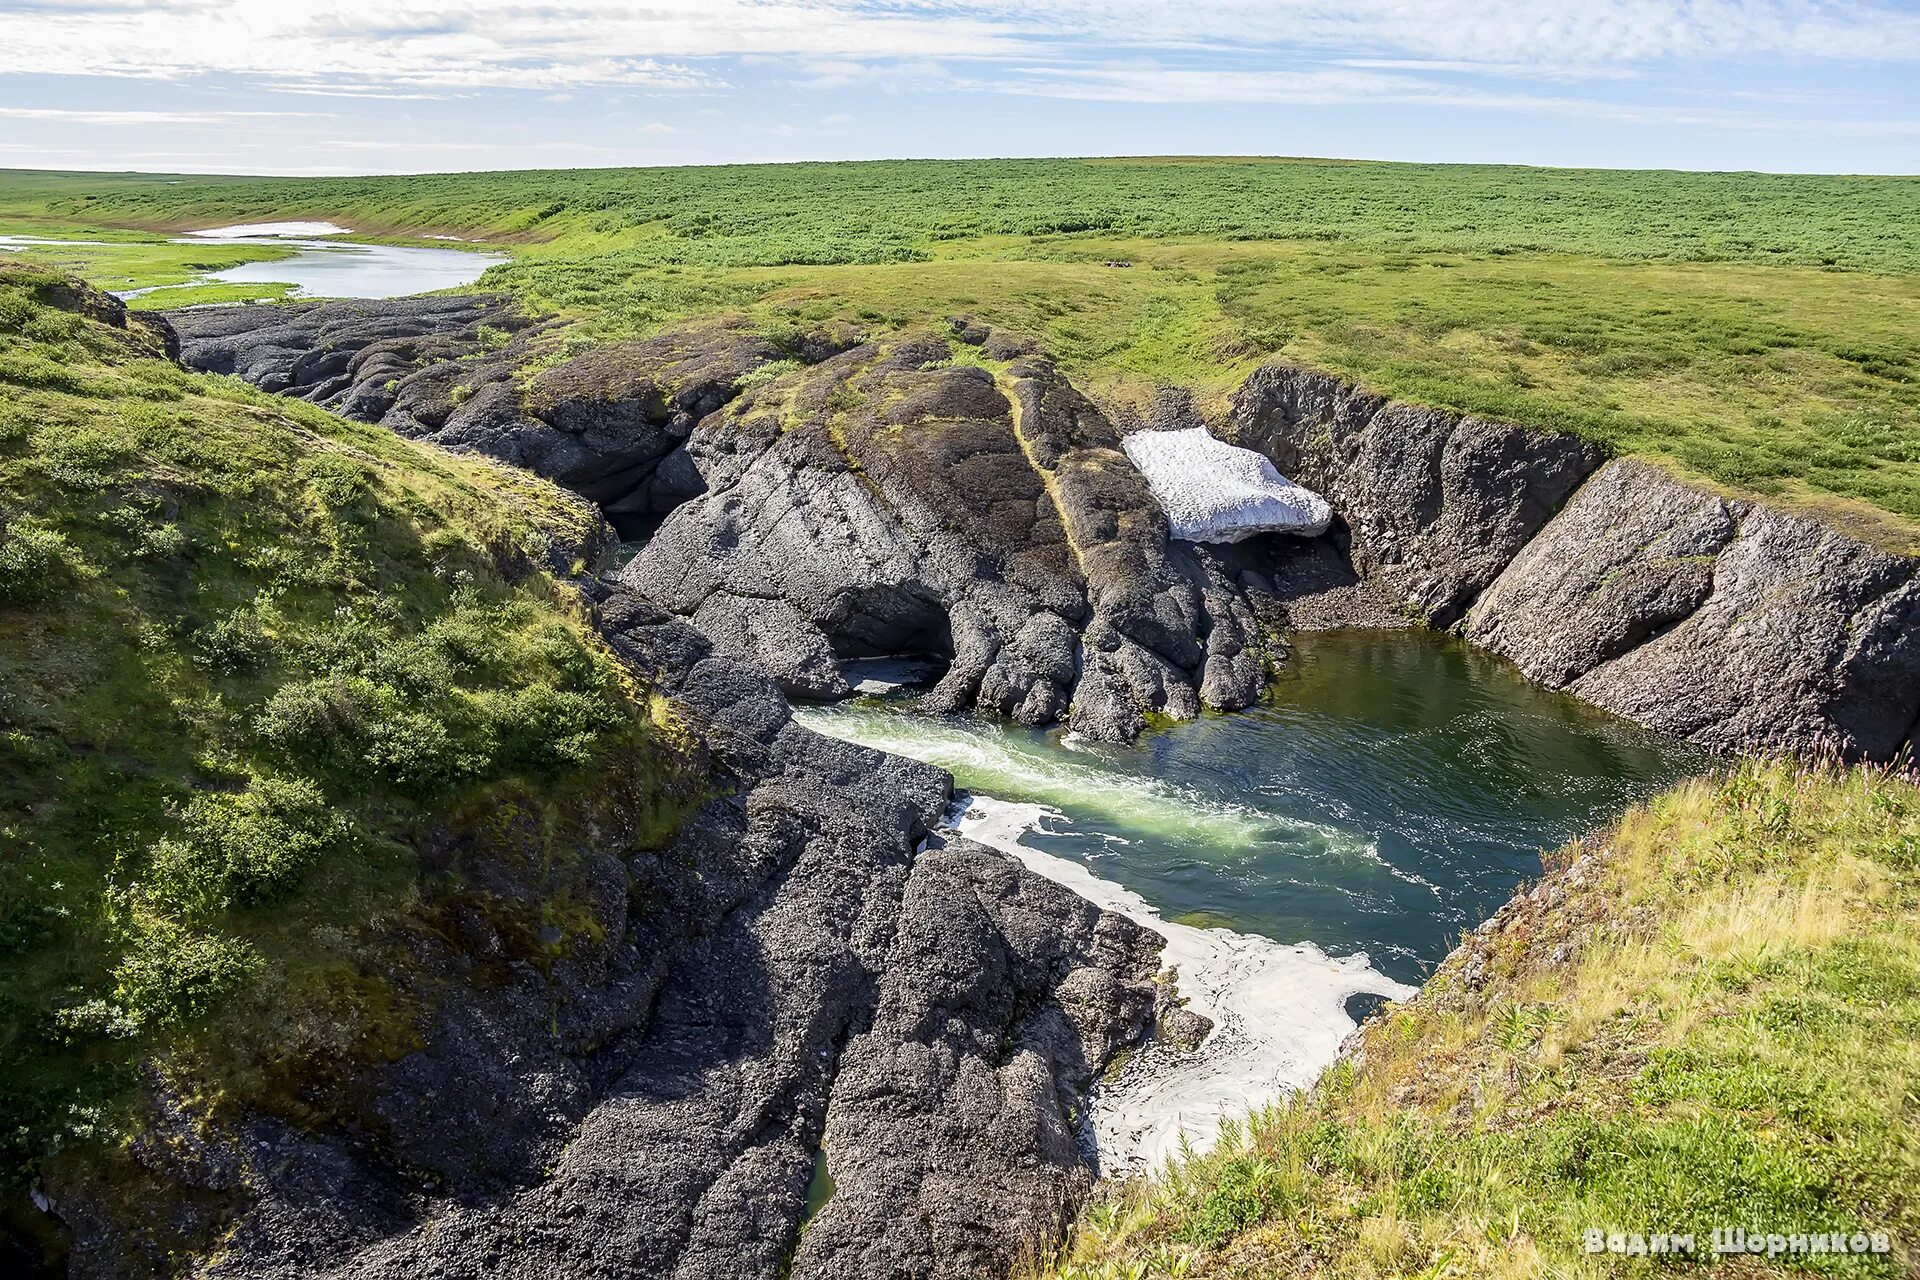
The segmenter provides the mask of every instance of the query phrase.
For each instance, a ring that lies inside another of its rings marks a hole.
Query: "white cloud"
[[[1099,34],[1109,42],[1149,46],[1303,47],[1515,66],[1598,66],[1677,59],[1786,55],[1825,58],[1912,60],[1920,56],[1920,17],[1905,5],[1867,0],[1192,0],[1174,5],[1155,0],[1049,0],[1037,4],[1010,0],[943,0],[943,11],[997,15],[1031,33],[1079,36]]]
[[[498,90],[523,92],[627,136],[642,152],[696,155],[713,122],[768,107],[737,89],[818,94],[812,106],[778,103],[790,126],[808,138],[889,138],[910,113],[903,102],[872,109],[883,94],[962,93],[1098,103],[1444,107],[1610,121],[1625,125],[1886,138],[1912,137],[1912,99],[1887,101],[1888,65],[1920,67],[1920,4],[1913,0],[1179,0],[574,0],[325,0],[0,0],[0,99],[20,103],[0,111],[20,135],[39,129],[64,146],[60,125],[200,127],[283,113],[197,109],[234,103],[235,86],[260,101],[332,107],[370,133],[401,117],[420,133],[490,141],[486,100]],[[88,85],[90,109],[42,107],[15,88],[51,66],[73,76],[121,77],[121,86]],[[1793,89],[1825,76],[1796,117]],[[1728,78],[1765,90],[1745,99],[1721,90]],[[1842,102],[1840,93],[1858,66],[1862,97]],[[670,109],[637,100],[694,96]],[[765,140],[771,132],[755,124],[732,132]],[[281,132],[264,127],[231,133],[275,138]],[[446,100],[458,109],[395,105]],[[141,141],[173,141],[138,128]]]
[[[335,0],[322,12],[282,0],[91,0],[85,3],[1,3],[0,74],[61,69],[76,74],[178,78],[221,73],[307,84],[528,89],[555,92],[596,85],[681,93],[722,87],[701,60],[724,56],[817,59],[839,67],[813,77],[820,88],[861,82],[860,64],[982,60],[1069,60],[1089,44],[1170,51],[1201,48],[1245,54],[1311,52],[1383,68],[1576,78],[1615,74],[1622,68],[1679,60],[1777,57],[1920,62],[1920,13],[1886,0],[1191,0],[672,0],[633,5],[597,0],[424,0],[404,11],[387,0]]]
[[[0,118],[116,126],[139,125],[218,125],[241,119],[277,118],[328,118],[322,113],[271,111],[226,111],[182,112],[139,110],[73,109],[0,107]]]
[[[275,92],[299,95],[356,99],[402,101],[444,100],[456,95],[442,92],[407,91],[379,85],[362,85],[344,81],[318,83],[284,82],[265,82],[260,87]]]

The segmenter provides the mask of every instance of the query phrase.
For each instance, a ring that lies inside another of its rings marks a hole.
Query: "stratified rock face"
[[[734,319],[687,325],[646,340],[595,345],[557,364],[538,359],[550,324],[528,320],[509,299],[480,296],[199,309],[175,313],[185,363],[195,369],[238,375],[265,389],[302,397],[356,420],[380,423],[407,437],[484,453],[543,475],[597,502],[619,528],[639,529],[699,490],[699,479],[689,468],[660,467],[701,418],[728,401],[755,370],[789,357],[751,327]],[[800,343],[808,354],[826,354],[839,339],[820,333]]]
[[[1112,423],[1046,362],[974,321],[955,322],[956,340],[1011,363],[1002,374],[955,361],[948,338],[907,336],[864,345],[848,330],[776,347],[740,320],[705,321],[545,367],[541,332],[496,299],[421,300],[185,312],[176,316],[188,363],[248,377],[416,436],[528,466],[596,500],[630,535],[667,521],[623,579],[798,696],[842,696],[844,659],[923,654],[950,664],[925,705],[943,711],[974,708],[1039,726],[1064,718],[1089,737],[1130,739],[1152,718],[1247,706],[1262,688],[1275,628],[1421,623],[1453,628],[1516,659],[1530,674],[1642,722],[1717,748],[1837,746],[1848,753],[1887,759],[1914,731],[1913,560],[1883,554],[1811,521],[1721,499],[1642,466],[1614,464],[1582,439],[1388,401],[1331,376],[1274,363],[1243,385],[1221,435],[1323,496],[1341,519],[1325,544],[1262,539],[1211,548],[1171,537],[1239,519],[1213,506],[1195,519],[1175,491],[1157,499]],[[1168,394],[1136,426],[1202,433],[1187,398]],[[1153,455],[1155,436],[1139,433],[1130,448]]]
[[[1641,462],[1617,461],[1601,469],[1506,570],[1471,611],[1466,636],[1511,658],[1530,676],[1641,722],[1715,748],[1832,746],[1850,757],[1889,759],[1910,735],[1920,710],[1920,562],[1874,550],[1817,522],[1705,493]]]
[[[620,577],[804,697],[845,694],[839,660],[902,653],[935,654],[951,662],[927,704],[938,711],[976,708],[1039,725],[1070,715],[1074,728],[1098,738],[1131,738],[1154,713],[1190,719],[1203,702],[1228,709],[1250,704],[1263,682],[1259,627],[1238,578],[1204,556],[1169,546],[1165,518],[1108,420],[1043,361],[1023,361],[999,378],[980,366],[952,365],[945,338],[911,338],[861,347],[753,390],[700,424],[685,446],[708,491],[675,511]]]
[[[791,722],[785,701],[765,680],[715,655],[705,638],[635,596],[602,589],[601,626],[619,655],[669,694],[711,756],[717,792],[662,850],[622,860],[589,847],[572,906],[593,921],[547,969],[507,957],[481,911],[450,904],[444,936],[416,938],[407,969],[440,997],[424,1046],[348,1084],[356,1115],[303,1128],[252,1115],[207,1125],[155,1080],[145,1162],[195,1212],[220,1212],[231,1227],[192,1275],[280,1280],[527,1276],[612,1280],[902,1280],[1003,1277],[1022,1250],[1050,1247],[1091,1184],[1093,1169],[1073,1139],[1074,1114],[1113,1054],[1148,1035],[1156,1012],[1159,938],[1028,873],[1013,859],[962,841],[915,855],[950,795],[944,772],[814,735]],[[83,1187],[50,1188],[75,1233],[74,1275],[150,1275]],[[824,1138],[840,1190],[801,1241],[808,1183]],[[531,892],[505,869],[479,864],[473,902]]]
[[[1278,363],[1258,369],[1237,393],[1225,436],[1229,442],[1261,451],[1292,479],[1326,496],[1347,523],[1354,566],[1433,626],[1451,626],[1603,458],[1597,446],[1568,434],[1546,433],[1389,400],[1365,393],[1332,376]]]
[[[1262,454],[1219,442],[1203,425],[1182,430],[1135,432],[1123,441],[1125,452],[1146,478],[1168,517],[1173,538],[1195,542],[1234,543],[1262,533],[1283,533],[1313,538],[1325,532],[1332,519],[1332,508],[1321,496],[1284,478]]]

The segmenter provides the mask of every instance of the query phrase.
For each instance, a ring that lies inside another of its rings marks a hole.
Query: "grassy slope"
[[[1560,852],[1555,871],[1449,959],[1418,998],[1369,1025],[1360,1056],[1331,1068],[1314,1092],[1257,1118],[1210,1155],[1178,1163],[1151,1184],[1134,1184],[1086,1216],[1057,1280],[1167,1277],[1599,1276],[1659,1269],[1655,1261],[1583,1254],[1582,1230],[1695,1232],[1703,1250],[1716,1224],[1780,1231],[1888,1231],[1905,1242],[1899,1258],[1740,1261],[1733,1274],[1774,1274],[1781,1265],[1851,1274],[1912,1274],[1920,1265],[1920,811],[1920,786],[1869,771],[1829,772],[1747,764],[1721,778],[1693,782],[1630,813],[1614,832]]]
[[[237,1098],[296,1114],[355,1062],[394,1056],[415,1045],[419,995],[382,978],[396,938],[435,926],[419,914],[459,889],[442,875],[425,891],[416,852],[432,832],[454,831],[480,857],[520,866],[542,890],[476,905],[535,964],[564,951],[583,919],[567,888],[581,826],[663,836],[692,789],[651,708],[539,563],[550,547],[577,543],[591,517],[577,501],[519,472],[434,450],[154,358],[152,338],[83,316],[57,276],[0,263],[0,1200],[11,1205],[34,1168],[64,1145],[109,1152],[125,1127],[131,1063],[147,1058],[209,1108]]]
[[[485,235],[516,245],[518,257],[486,281],[587,319],[604,336],[643,332],[690,313],[745,308],[774,328],[836,315],[913,325],[964,311],[1041,336],[1069,370],[1110,400],[1136,399],[1158,382],[1197,387],[1213,411],[1251,367],[1277,354],[1331,369],[1396,395],[1544,426],[1570,426],[1716,483],[1814,508],[1890,546],[1920,548],[1920,237],[1920,179],[1612,172],[1314,162],[1141,160],[909,162],[299,180],[137,180],[34,174],[0,176],[0,227],[65,218],[92,225],[174,227],[282,216],[333,217],[371,232],[436,231]]]

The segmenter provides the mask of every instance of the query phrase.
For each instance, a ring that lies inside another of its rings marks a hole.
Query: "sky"
[[[877,158],[1063,155],[1252,154],[1626,167],[1920,174],[1920,0],[1066,0],[649,0],[627,5],[584,0],[0,0],[0,167],[321,174]]]

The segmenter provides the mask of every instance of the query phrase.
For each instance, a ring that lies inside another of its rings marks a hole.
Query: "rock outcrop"
[[[74,1228],[73,1275],[144,1277],[168,1232],[217,1225],[222,1242],[192,1274],[282,1280],[523,1275],[640,1280],[985,1278],[1003,1276],[1021,1251],[1053,1242],[1092,1182],[1093,1164],[1075,1142],[1075,1112],[1112,1055],[1148,1034],[1156,1015],[1159,938],[1028,873],[1009,857],[965,842],[915,854],[950,797],[945,773],[813,734],[792,722],[784,699],[763,679],[715,655],[705,638],[628,592],[598,587],[600,621],[617,654],[675,701],[718,792],[661,850],[625,861],[584,849],[585,868],[567,897],[592,923],[544,967],[522,960],[473,905],[534,892],[497,858],[466,868],[480,888],[445,904],[443,933],[409,940],[404,972],[439,996],[421,1045],[349,1084],[343,1117],[239,1116],[208,1126],[155,1077],[143,1162],[169,1215],[154,1237],[130,1238],[99,1187],[51,1185],[54,1206]],[[839,1189],[803,1236],[808,1184],[824,1138]]]
[[[700,419],[732,398],[746,379],[764,367],[801,356],[819,359],[852,341],[851,331],[808,333],[783,349],[737,319],[689,324],[645,340],[596,344],[565,359],[549,322],[530,320],[508,299],[480,296],[195,309],[176,313],[183,359],[192,368],[240,376],[264,389],[299,396],[355,420],[379,423],[407,437],[488,454],[556,481],[596,502],[622,532],[644,532],[678,503],[699,492],[700,478],[684,465],[663,466]]]
[[[1512,658],[1529,676],[1641,723],[1716,749],[1835,750],[1847,758],[1891,759],[1912,739],[1920,709],[1920,560],[1878,550],[1812,519],[1725,498],[1637,460],[1603,461],[1595,447],[1576,439],[1389,401],[1324,374],[1273,364],[1254,373],[1237,396],[1228,434],[1330,496],[1343,518],[1351,563],[1366,587],[1433,625],[1457,626],[1469,640]],[[1278,589],[1304,620],[1333,603],[1345,621],[1359,596],[1337,583],[1330,591]]]
[[[1464,629],[1468,638],[1511,658],[1530,676],[1637,721],[1718,749],[1828,745],[1850,758],[1890,759],[1911,736],[1920,710],[1920,563],[1874,549],[1815,521],[1705,492],[1642,462],[1618,461],[1601,468],[1475,604]]]
[[[1832,746],[1849,755],[1888,759],[1912,736],[1916,716],[1914,559],[1881,552],[1814,521],[1717,496],[1640,464],[1612,463],[1583,439],[1392,401],[1320,372],[1273,363],[1247,379],[1220,434],[1327,499],[1339,519],[1322,543],[1268,536],[1217,548],[1185,541],[1126,454],[1122,431],[1043,359],[982,323],[957,321],[954,336],[906,335],[868,343],[846,330],[775,345],[739,320],[713,320],[557,361],[535,355],[550,338],[497,301],[447,299],[290,309],[234,308],[178,316],[187,363],[240,373],[415,436],[524,464],[595,499],[629,535],[660,529],[622,578],[800,697],[841,697],[844,661],[894,654],[935,658],[947,669],[925,702],[933,710],[977,709],[1038,725],[1063,719],[1093,738],[1128,739],[1150,721],[1249,705],[1282,652],[1272,635],[1287,627],[1420,624],[1453,629],[1516,660],[1530,674],[1629,717],[1715,748]],[[1133,427],[1196,429],[1190,400],[1168,393]]]
[[[1336,377],[1281,363],[1258,369],[1237,393],[1224,439],[1266,454],[1285,475],[1327,497],[1346,523],[1353,565],[1432,626],[1451,627],[1602,459],[1600,448],[1571,434],[1532,432],[1521,427],[1397,402],[1362,391]]]
[[[625,583],[693,622],[730,653],[749,658],[797,696],[830,697],[846,693],[840,660],[894,654],[933,654],[950,664],[926,704],[942,711],[976,708],[1036,725],[1070,716],[1074,728],[1097,738],[1131,738],[1153,713],[1191,719],[1202,706],[1243,707],[1256,697],[1264,679],[1259,625],[1240,580],[1219,561],[1169,540],[1164,516],[1106,418],[1043,360],[1020,360],[999,377],[976,365],[954,364],[945,338],[911,336],[857,349],[755,389],[701,423],[685,446],[707,492],[676,510],[621,576]]]

